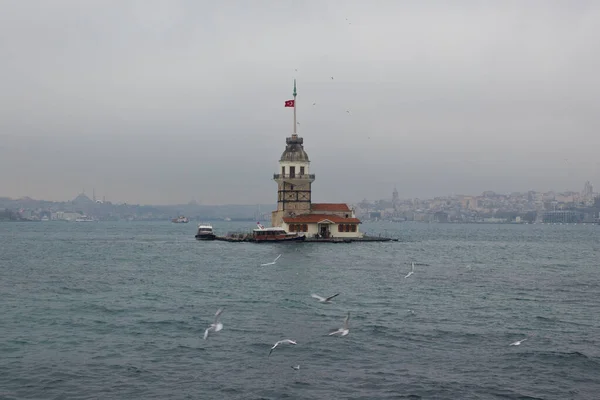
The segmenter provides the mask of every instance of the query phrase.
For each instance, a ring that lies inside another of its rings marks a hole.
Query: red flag
[[[295,100],[288,100],[286,101],[285,102],[285,107],[294,107]]]

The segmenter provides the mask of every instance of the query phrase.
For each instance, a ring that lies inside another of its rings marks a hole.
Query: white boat
[[[75,219],[75,222],[96,222],[97,220],[92,217],[85,215],[82,216]]]
[[[172,222],[175,223],[188,223],[189,221],[189,219],[187,217],[183,216],[179,216],[178,218],[172,219]]]
[[[198,227],[197,233],[195,236],[196,239],[201,240],[214,240],[215,238],[215,234],[214,234],[212,225],[203,223],[201,223]]]
[[[297,232],[291,233],[286,232],[283,228],[279,227],[272,227],[266,228],[261,224],[257,221],[257,228],[253,230],[253,242],[287,242],[304,241],[307,237],[303,234],[298,234]]]

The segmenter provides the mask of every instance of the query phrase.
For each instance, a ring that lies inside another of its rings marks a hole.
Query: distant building
[[[562,210],[558,211],[547,211],[543,213],[543,223],[578,223],[583,222],[585,217],[584,213],[578,211],[570,210]]]
[[[398,210],[399,202],[400,204],[399,194],[396,188],[394,188],[394,190],[392,194],[392,206],[395,212],[399,211]]]
[[[582,201],[589,204],[593,203],[594,199],[594,196],[593,187],[589,181],[586,181],[584,187],[584,188],[581,194]]]

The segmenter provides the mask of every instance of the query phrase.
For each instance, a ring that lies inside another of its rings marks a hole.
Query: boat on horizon
[[[82,216],[75,219],[75,222],[97,222],[97,220],[92,217],[85,215]]]
[[[189,221],[190,220],[186,217],[184,216],[180,216],[171,220],[173,221],[171,222],[176,223],[188,223]]]

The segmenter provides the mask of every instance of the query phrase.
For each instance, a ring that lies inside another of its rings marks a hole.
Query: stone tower
[[[277,198],[277,210],[273,211],[271,223],[274,227],[282,226],[283,218],[310,213],[311,209],[311,184],[315,179],[315,175],[310,173],[310,160],[303,146],[303,139],[297,135],[296,111],[297,106],[296,95],[296,81],[294,80],[293,100],[289,100],[285,102],[285,107],[293,107],[294,121],[293,133],[291,137],[286,138],[286,147],[279,161],[279,173],[274,174],[274,179],[277,183],[278,187]]]
[[[315,175],[310,173],[310,161],[306,152],[303,147],[303,139],[294,133],[291,137],[286,138],[286,147],[280,159],[279,164],[280,173],[274,174],[274,179],[277,183],[278,187],[277,198],[277,210],[272,213],[272,226],[281,226],[283,221],[282,218],[300,215],[310,213],[311,207],[311,184],[315,179]]]

